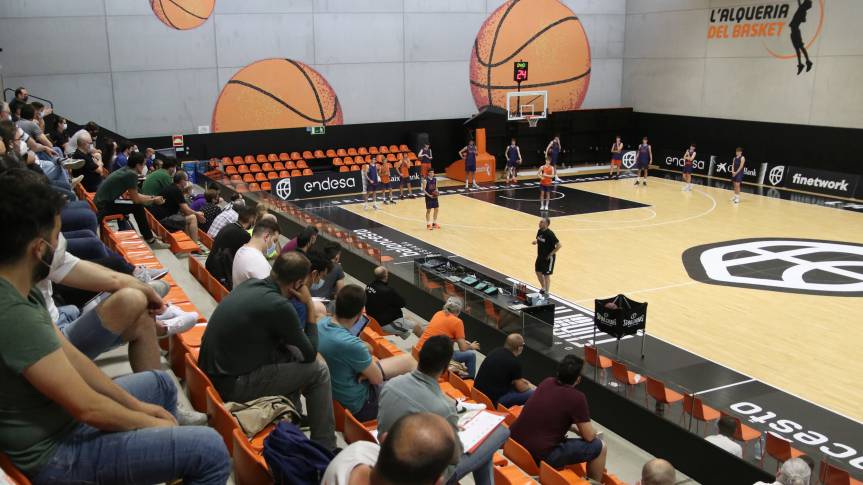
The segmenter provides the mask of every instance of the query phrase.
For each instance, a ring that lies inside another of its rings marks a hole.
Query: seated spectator
[[[201,209],[205,217],[204,223],[199,226],[201,230],[206,231],[208,230],[215,219],[222,211],[221,207],[218,204],[220,203],[221,199],[218,188],[210,187],[204,193],[205,203]]]
[[[89,121],[84,127],[80,129],[71,136],[68,143],[64,148],[66,154],[70,154],[76,150],[79,146],[77,141],[79,137],[86,133],[90,135],[91,142],[91,146],[89,149],[91,154],[101,154],[101,151],[95,146],[97,146],[96,142],[100,131],[98,124],[93,121]]]
[[[155,167],[156,161],[157,161],[156,156],[156,152],[154,148],[147,147],[145,150],[145,162],[149,172],[153,170],[162,167]]]
[[[16,124],[20,128],[29,136],[33,143],[30,149],[37,153],[44,153],[50,156],[59,156],[60,152],[54,150],[53,144],[45,135],[36,120],[36,111],[32,104],[24,104],[21,108],[21,116]]]
[[[476,372],[476,357],[475,350],[480,350],[480,345],[477,341],[471,342],[466,341],[463,321],[458,317],[463,307],[462,299],[455,297],[449,297],[444,305],[443,309],[434,314],[422,334],[414,349],[419,352],[427,340],[431,337],[439,335],[445,335],[455,342],[459,349],[453,355],[453,360],[465,364],[468,378],[473,379]]]
[[[319,251],[312,251],[306,256],[310,263],[310,270],[304,282],[311,292],[312,288],[320,287],[332,267],[332,263]],[[302,326],[308,323],[317,323],[318,319],[327,314],[326,307],[319,300],[314,300],[314,304],[312,308],[308,308],[302,301],[296,298],[291,298],[291,301],[295,308],[300,320]],[[275,217],[270,214],[264,217]]]
[[[521,334],[514,333],[507,336],[503,347],[495,349],[487,355],[476,376],[474,387],[483,392],[495,405],[499,403],[507,407],[525,404],[534,392],[535,386],[522,377],[522,365],[517,357],[523,352],[525,341]]]
[[[340,264],[341,244],[334,242],[325,244],[321,252],[324,256],[332,262],[332,266],[330,270],[322,281],[321,285],[317,288],[313,287],[311,291],[313,297],[333,300],[338,292],[345,285],[345,274]]]
[[[366,289],[367,299],[366,312],[377,321],[386,332],[398,335],[403,339],[407,339],[411,333],[421,338],[424,329],[424,325],[404,316],[403,309],[406,305],[404,298],[394,289],[388,285],[389,272],[386,268],[380,266],[374,269],[374,280],[367,285]]]
[[[771,484],[764,482],[757,482],[753,485],[809,485],[810,483],[812,468],[801,458],[791,458],[783,463],[776,475],[776,481]]]
[[[310,270],[309,260],[298,253],[279,256],[274,265],[270,277],[262,280],[250,280],[234,289],[215,309],[206,328],[200,349],[199,366],[209,377],[225,401],[246,402],[265,396],[282,395],[292,400],[297,410],[302,410],[299,394],[305,396],[312,439],[332,451],[336,446],[330,377],[326,363],[317,354],[317,324],[306,325],[303,331],[293,306],[288,299],[292,297],[297,298],[311,309],[314,303],[304,282]]]
[[[20,87],[15,90],[13,100],[9,104],[12,115],[17,119],[20,115],[20,111],[23,105],[28,103],[29,95],[28,90],[24,87]]]
[[[121,140],[117,145],[116,157],[111,165],[111,170],[114,171],[124,167],[127,165],[129,156],[132,152],[133,145],[130,141],[126,140]]]
[[[33,101],[35,102],[30,103],[33,107],[35,111],[35,116],[34,120],[37,124],[43,133],[45,133],[45,122],[44,117],[51,115],[53,112],[52,108],[45,107],[45,105],[37,101]]]
[[[228,289],[232,288],[232,279],[233,261],[237,252],[242,246],[250,241],[251,235],[246,231],[253,226],[256,221],[256,213],[254,209],[243,205],[235,208],[239,219],[227,225],[215,236],[212,248],[205,262],[205,266],[209,273],[223,284]]]
[[[350,330],[360,320],[365,304],[365,293],[362,288],[356,285],[347,285],[336,296],[334,317],[325,317],[318,322],[318,350],[325,360],[330,370],[333,397],[360,421],[377,420],[379,395],[384,381],[414,370],[417,362],[409,355],[405,354],[380,360],[373,357],[368,345],[357,336],[353,335]]]
[[[53,114],[46,118],[46,134],[52,143],[53,146],[61,149],[67,143],[69,138],[66,133],[67,127],[67,120],[64,118]]]
[[[588,462],[588,477],[597,481],[601,481],[605,467],[607,446],[598,438],[591,422],[587,400],[584,394],[575,388],[581,381],[581,372],[584,362],[571,354],[564,357],[558,367],[557,377],[549,377],[542,381],[511,427],[512,438],[526,448],[538,464],[541,460],[558,469],[573,464]],[[565,438],[568,431],[576,432],[580,438]]]
[[[343,449],[330,463],[322,479],[322,485],[368,485],[377,484],[400,485],[441,485],[442,475],[446,468],[457,459],[456,446],[457,437],[451,426],[440,416],[430,413],[417,413],[403,416],[392,425],[389,432],[378,436],[380,444],[363,441],[358,441]]]
[[[733,439],[737,424],[734,418],[727,416],[722,416],[718,421],[717,425],[719,433],[705,437],[707,441],[742,459],[742,447]]]
[[[132,214],[138,226],[142,238],[155,249],[165,249],[169,246],[160,242],[156,239],[151,230],[144,211],[145,206],[161,205],[165,203],[165,199],[160,196],[156,197],[140,194],[137,187],[138,177],[144,166],[143,154],[135,153],[130,159],[126,167],[110,174],[99,187],[94,197],[94,202],[98,210],[97,219],[100,224],[104,218],[110,215],[119,214],[125,215]],[[129,196],[129,200],[118,200],[127,192]],[[89,135],[83,135],[79,140],[85,140]]]
[[[87,192],[96,192],[102,181],[102,164],[101,153],[93,150],[92,139],[89,133],[85,132],[76,138],[77,148],[72,153],[71,158],[84,160],[84,164],[79,168],[72,169],[72,175],[76,177],[82,177],[82,185]]]
[[[232,283],[235,288],[249,279],[265,279],[271,274],[271,267],[264,253],[274,240],[279,238],[279,225],[274,221],[267,218],[258,222],[254,227],[250,241],[241,247],[235,254],[232,265]]]
[[[661,459],[653,459],[644,464],[642,471],[642,478],[639,483],[642,485],[674,485],[676,482],[676,475],[674,467],[668,461]]]
[[[52,324],[41,293],[33,286],[49,274],[53,254],[59,243],[59,214],[65,200],[46,185],[0,176],[0,226],[9,233],[0,240],[0,380],[3,384],[3,403],[0,407],[0,450],[34,483],[160,483],[180,478],[189,483],[225,483],[230,474],[230,462],[223,440],[213,429],[205,427],[177,427],[177,388],[167,373],[155,370],[110,380]],[[98,321],[109,321],[115,309],[102,304],[94,314]],[[141,291],[128,289],[116,293],[137,294],[135,298],[146,299]]]
[[[160,195],[165,202],[154,207],[149,207],[150,211],[169,232],[184,231],[192,241],[198,242],[198,224],[205,220],[204,212],[197,212],[191,209],[184,195],[184,191],[189,187],[188,174],[184,171],[177,171],[173,177],[173,183],[164,189]],[[135,159],[140,161],[140,172],[145,168],[142,154],[136,153]]]
[[[163,162],[163,166],[159,169],[150,172],[146,177],[141,187],[141,192],[146,195],[156,196],[161,194],[163,190],[173,183],[173,177],[176,173],[177,163],[176,159],[170,158]]]
[[[383,388],[380,398],[378,418],[378,433],[387,433],[396,421],[404,415],[420,412],[430,412],[443,417],[455,428],[458,424],[458,415],[454,401],[442,393],[438,382],[440,376],[447,370],[453,352],[451,340],[441,334],[428,339],[420,352],[417,370],[391,379]],[[495,452],[502,447],[509,435],[509,430],[504,426],[497,426],[472,453],[463,453],[461,442],[457,442],[459,460],[455,467],[448,467],[445,476],[448,484],[453,484],[469,473],[473,473],[474,482],[478,485],[493,485],[492,459]]]
[[[281,248],[281,255],[287,252],[296,251],[306,253],[313,247],[316,242],[319,231],[314,225],[304,227],[298,236],[287,243]]]
[[[237,207],[245,205],[245,201],[240,194],[235,194],[231,201],[213,221],[207,231],[208,235],[215,238],[224,226],[236,222],[238,217]]]

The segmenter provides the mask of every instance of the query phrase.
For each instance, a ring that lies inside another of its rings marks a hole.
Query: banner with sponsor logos
[[[318,173],[308,176],[284,178],[272,183],[272,193],[281,200],[294,200],[339,195],[353,193],[358,193],[362,191],[362,176],[360,171],[351,171],[349,172],[330,172]],[[419,187],[421,182],[420,167],[411,167],[409,170],[411,186]],[[395,189],[401,179],[396,170],[392,168],[390,183]]]
[[[859,176],[850,174],[787,165],[769,164],[765,172],[763,184],[769,187],[780,187],[850,198],[854,198],[859,182]]]
[[[733,156],[719,156],[711,155],[712,175],[714,177],[730,179],[732,174],[733,166]],[[756,164],[754,160],[746,156],[746,164],[744,168],[744,173],[743,182],[758,183],[759,179],[759,174],[760,164]]]
[[[654,152],[654,164],[662,168],[682,172],[685,164],[683,156],[688,147],[680,150],[660,150],[657,157],[657,152]],[[693,168],[692,173],[703,175],[709,175],[710,169],[710,157],[700,154],[696,149],[696,158],[693,162]]]
[[[599,330],[619,339],[628,335],[635,335],[638,330],[644,330],[646,326],[646,317],[647,303],[638,302],[630,299],[620,293],[615,297],[603,299],[595,299],[595,307],[594,322]]]

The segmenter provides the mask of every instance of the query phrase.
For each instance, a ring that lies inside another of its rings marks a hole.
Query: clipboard
[[[473,453],[479,446],[504,420],[504,414],[485,410],[476,411],[467,413],[459,419],[459,428],[458,435],[463,447],[464,453]]]

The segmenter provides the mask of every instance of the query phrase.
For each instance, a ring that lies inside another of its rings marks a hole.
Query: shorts
[[[425,162],[421,163],[421,175],[424,179],[426,177],[429,171],[432,167],[432,163],[423,163]]]
[[[732,177],[732,181],[734,182],[741,183],[744,177],[744,172],[742,169],[738,174]]]
[[[553,273],[554,265],[556,260],[556,256],[552,256],[549,258],[544,258],[538,257],[535,262],[535,272],[545,275],[552,275]]]
[[[623,161],[619,158],[615,158],[611,159],[611,165],[615,167],[620,167],[622,162]]]
[[[650,161],[651,160],[648,159],[644,160],[638,160],[637,165],[638,169],[648,169],[650,165]]]
[[[438,208],[439,206],[439,202],[437,198],[426,197],[425,199],[425,203],[426,209],[431,209]]]
[[[563,468],[567,465],[581,463],[590,462],[599,456],[602,450],[603,444],[599,438],[595,438],[592,442],[587,442],[582,439],[567,439],[549,452],[542,459],[555,468]]]
[[[552,192],[554,188],[552,184],[547,184],[549,185],[540,185],[540,188],[541,192],[546,193],[550,193]]]
[[[160,224],[168,230],[172,232],[181,231],[185,230],[186,226],[186,221],[184,216],[180,214],[175,214],[159,220]]]
[[[403,173],[401,174],[400,175],[400,185],[405,185],[410,183],[410,174],[408,173]]]
[[[692,172],[693,166],[691,165],[684,165],[683,169],[683,173],[686,174],[691,174]]]
[[[512,163],[508,162],[507,161],[506,168],[508,170],[515,170],[517,167],[517,163],[513,162]]]
[[[368,386],[369,394],[367,400],[359,410],[353,414],[356,419],[361,422],[369,421],[377,419],[378,413],[380,392],[383,386],[369,384]],[[383,370],[379,361],[375,361],[382,373],[383,375]],[[383,379],[387,379],[385,375]]]
[[[389,188],[390,188],[390,183],[388,179],[387,181],[383,181],[378,184],[378,190],[385,190]]]
[[[465,167],[465,171],[468,172],[475,172],[476,170],[476,164],[467,164],[466,162]]]
[[[419,327],[424,329],[424,326],[420,323],[402,317],[394,320],[390,323],[382,326],[382,329],[390,333],[398,335],[403,339],[407,339],[413,332],[415,327],[419,326]]]
[[[102,322],[96,310],[85,311],[79,318],[69,323],[58,322],[57,326],[67,339],[80,351],[93,361],[102,353],[125,343],[120,335],[115,334],[103,326]]]

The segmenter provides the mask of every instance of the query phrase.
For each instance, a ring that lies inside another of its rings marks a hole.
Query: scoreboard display
[[[515,61],[514,64],[514,82],[520,83],[528,80],[528,61]]]

